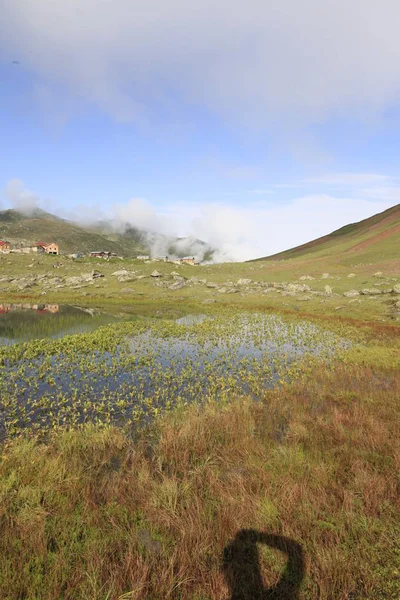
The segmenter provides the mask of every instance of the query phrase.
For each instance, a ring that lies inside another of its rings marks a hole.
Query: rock
[[[184,281],[176,281],[176,282],[169,286],[168,287],[169,290],[174,291],[184,288],[186,286],[186,282]]]
[[[304,281],[308,280],[310,281],[315,279],[315,278],[309,275],[304,275],[299,278],[300,281]]]
[[[217,301],[214,299],[206,299],[202,301],[202,304],[209,304],[214,303]]]
[[[383,277],[383,273],[380,271],[379,271],[375,273],[374,272],[373,277]]]
[[[328,273],[323,273],[322,275],[322,279],[326,279],[330,278],[330,274]]]
[[[237,285],[241,285],[240,286],[244,285],[248,285],[252,283],[252,279],[246,278],[242,278],[237,281]]]
[[[398,284],[394,286],[393,289],[393,293],[398,294],[400,294],[400,285]]]
[[[331,287],[328,285],[327,284],[324,288],[325,294],[330,295],[332,295],[333,291]]]
[[[83,282],[82,281],[81,277],[77,276],[70,276],[65,279],[65,285],[70,286],[74,286],[79,285]]]
[[[356,290],[350,290],[348,291],[343,293],[343,296],[349,298],[353,298],[358,296],[361,294]]]
[[[344,305],[340,305],[336,307],[335,306],[335,311],[341,310],[342,309],[346,307]]]
[[[132,282],[137,280],[138,278],[137,276],[130,274],[126,275],[118,276],[118,281],[122,283],[125,282]]]
[[[93,270],[91,274],[93,279],[100,278],[104,277],[104,274],[97,270]]]
[[[359,299],[351,299],[350,301],[349,299],[349,304],[356,303],[362,304],[360,303],[363,302]]]
[[[397,301],[395,305],[395,308],[399,310],[400,310],[400,301]]]
[[[162,277],[163,277],[163,274],[156,270],[155,270],[151,273],[151,277],[157,278]]]
[[[133,272],[131,272],[125,269],[121,269],[112,273],[111,276],[119,277],[124,276],[129,276],[135,273]]]
[[[217,288],[219,287],[217,283],[213,282],[208,282],[206,285],[207,288],[215,289],[219,289]]]
[[[379,289],[375,288],[363,288],[360,293],[363,295],[379,295],[383,292]]]
[[[297,292],[309,292],[311,291],[311,287],[305,284],[299,284],[291,283],[287,285],[286,288],[288,291]]]
[[[347,275],[348,278],[352,278],[356,276],[356,274],[355,273],[351,273]]]
[[[218,289],[218,292],[221,293],[227,293],[227,291],[228,291],[226,287],[222,287]]]
[[[92,281],[93,279],[93,272],[89,272],[91,273],[82,273],[80,277],[81,277],[81,281]]]

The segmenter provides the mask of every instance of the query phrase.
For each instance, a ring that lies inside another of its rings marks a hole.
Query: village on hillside
[[[0,253],[5,254],[39,254],[60,255],[60,250],[59,245],[55,242],[37,242],[33,245],[27,246],[13,246],[10,241],[0,240]],[[145,262],[169,262],[175,264],[182,265],[182,264],[195,266],[199,264],[193,256],[187,256],[182,258],[163,256],[137,255],[135,259]],[[101,250],[96,251],[91,251],[87,253],[79,252],[66,255],[74,259],[87,257],[92,258],[101,258],[105,259],[116,258],[117,254],[109,251]]]

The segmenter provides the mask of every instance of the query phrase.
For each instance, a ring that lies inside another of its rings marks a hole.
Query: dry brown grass
[[[399,470],[398,401],[400,397],[400,372],[337,364],[335,368],[321,367],[310,376],[287,387],[266,392],[264,402],[256,404],[241,398],[226,407],[193,408],[173,415],[133,443],[121,430],[88,428],[55,436],[44,445],[21,439],[5,445],[0,466],[0,597],[6,599],[140,599],[221,600],[231,598],[223,565],[224,550],[243,528],[287,537],[301,546],[306,566],[302,583],[300,573],[288,573],[291,594],[286,597],[306,599],[396,599],[400,595],[399,562]],[[265,587],[277,585],[286,561],[283,554],[267,546],[259,545],[260,565]]]

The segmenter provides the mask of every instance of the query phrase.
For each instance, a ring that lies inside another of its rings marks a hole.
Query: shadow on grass
[[[269,534],[254,530],[240,530],[234,540],[224,549],[223,562],[223,569],[231,594],[230,600],[299,600],[299,588],[305,572],[303,549],[300,544],[283,536]],[[287,564],[277,584],[268,588],[264,586],[261,574],[259,554],[257,544],[264,544],[287,555]]]

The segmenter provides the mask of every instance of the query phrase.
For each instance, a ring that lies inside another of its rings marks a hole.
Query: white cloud
[[[198,214],[190,220],[191,230],[199,237],[221,249],[220,260],[242,260],[265,256],[297,246],[329,233],[349,223],[356,222],[382,211],[391,206],[393,202],[368,201],[351,197],[341,198],[325,194],[323,195],[310,195],[298,198],[287,204],[270,206],[262,208],[250,204],[246,208],[225,206],[218,204],[208,204],[198,207]]]
[[[145,199],[133,198],[126,202],[112,205],[107,211],[95,206],[81,207],[71,214],[62,213],[64,217],[87,224],[100,220],[106,220],[118,230],[124,230],[127,224],[142,230],[164,234],[173,238],[188,236],[192,238],[189,244],[187,240],[180,243],[182,252],[194,253],[201,259],[205,247],[193,244],[193,239],[197,238],[218,249],[217,259],[221,261],[241,261],[273,254],[312,240],[349,223],[356,222],[380,212],[393,205],[394,201],[400,201],[400,187],[373,187],[365,190],[362,197],[343,197],[327,194],[316,194],[306,195],[285,203],[269,203],[256,200],[244,206],[217,202],[191,203],[173,203],[159,208]],[[27,189],[22,181],[13,178],[6,186],[6,197],[14,208],[29,213],[40,205],[39,197]],[[169,241],[157,235],[148,235],[155,255],[168,254]],[[56,214],[63,212],[54,210]]]
[[[37,196],[31,191],[27,189],[22,181],[15,178],[8,182],[5,189],[5,194],[7,199],[13,208],[26,214],[31,214],[35,209],[39,208],[40,201],[38,196]]]
[[[397,0],[350,2],[346,0],[251,0],[245,3],[228,0],[207,0],[195,3],[184,0],[70,0],[3,0],[0,27],[0,50],[11,58],[20,60],[22,66],[36,73],[40,88],[40,103],[54,97],[53,108],[58,112],[56,97],[63,101],[63,106],[73,106],[72,99],[84,100],[95,104],[118,120],[144,123],[158,114],[181,113],[181,104],[201,106],[234,121],[258,127],[279,125],[282,130],[289,130],[337,116],[349,116],[369,122],[384,116],[386,110],[400,99],[400,46],[398,39],[400,4]],[[64,118],[64,110],[56,119]]]

